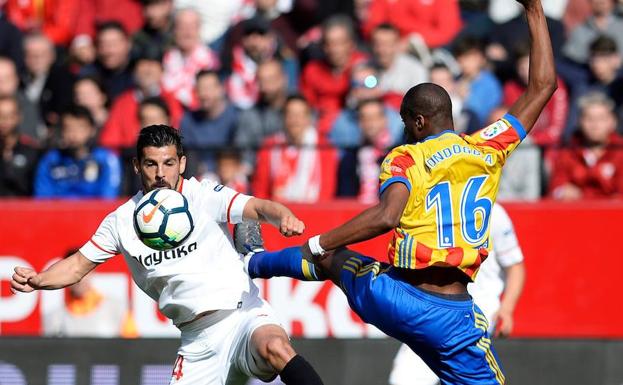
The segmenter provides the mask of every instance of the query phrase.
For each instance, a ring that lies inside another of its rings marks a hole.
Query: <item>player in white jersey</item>
[[[468,285],[468,290],[475,302],[481,309],[490,322],[488,333],[504,336],[509,335],[513,327],[513,314],[515,306],[522,292],[525,276],[523,257],[511,220],[505,210],[499,203],[495,203],[492,208],[490,237],[493,248],[489,256],[481,265],[476,281]],[[435,385],[439,383],[439,379],[425,363],[407,346],[402,344],[394,360],[389,380],[389,385]],[[503,300],[499,299],[503,293]]]
[[[175,129],[164,125],[153,125],[141,130],[137,144],[137,157],[134,161],[135,172],[141,177],[143,189],[105,218],[91,239],[77,252],[40,273],[28,268],[16,267],[11,283],[13,289],[24,293],[39,289],[59,289],[77,282],[98,265],[119,253],[123,255],[137,285],[159,304],[159,308],[181,331],[181,346],[174,366],[171,384],[180,385],[228,385],[239,382],[247,376],[271,381],[278,373],[285,384],[323,384],[312,366],[294,351],[284,330],[279,324],[270,306],[258,297],[258,290],[244,270],[241,255],[235,250],[227,224],[240,222],[244,219],[261,220],[273,223],[284,236],[300,235],[305,225],[286,207],[278,203],[245,195],[213,182],[182,178],[186,163],[179,135]],[[195,226],[193,233],[182,245],[171,250],[156,251],[144,245],[138,238],[133,227],[133,211],[144,194],[156,188],[172,188],[180,192],[187,198]]]

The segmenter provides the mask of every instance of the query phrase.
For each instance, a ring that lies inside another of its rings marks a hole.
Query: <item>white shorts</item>
[[[265,325],[281,325],[270,306],[259,297],[253,297],[243,302],[241,308],[234,310],[222,310],[199,319],[180,328],[181,332],[181,344],[174,366],[170,385],[226,385],[238,383],[247,377],[254,377],[267,381],[272,380],[277,374],[269,363],[262,359],[251,342],[251,336],[258,327]]]

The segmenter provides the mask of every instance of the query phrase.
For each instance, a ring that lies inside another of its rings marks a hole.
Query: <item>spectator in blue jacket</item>
[[[79,106],[70,106],[61,116],[60,148],[47,152],[41,160],[37,168],[34,185],[35,197],[46,198],[114,198],[118,196],[121,179],[121,166],[118,156],[106,149],[92,146],[96,131],[94,120],[90,113],[86,108]]]

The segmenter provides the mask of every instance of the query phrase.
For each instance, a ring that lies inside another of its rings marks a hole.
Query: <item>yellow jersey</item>
[[[392,183],[404,183],[411,192],[398,227],[394,231],[388,250],[389,260],[396,268],[419,269],[434,265],[458,268],[473,280],[482,262],[487,257],[489,248],[489,221],[493,204],[496,198],[503,165],[509,155],[525,137],[526,133],[519,120],[507,113],[503,118],[471,135],[459,135],[450,130],[431,136],[416,144],[408,144],[394,148],[386,157],[381,165],[380,194]]]

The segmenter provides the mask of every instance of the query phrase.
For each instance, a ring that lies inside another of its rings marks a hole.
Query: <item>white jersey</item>
[[[493,205],[490,222],[491,223],[490,238],[492,245],[492,249],[487,259],[482,263],[475,282],[468,285],[468,290],[475,302],[481,309],[489,321],[493,314],[499,309],[500,303],[500,297],[504,290],[505,284],[505,268],[523,261],[523,255],[518,243],[516,235],[511,221],[508,215],[502,206],[497,203]]]
[[[170,250],[156,251],[143,244],[138,238],[133,226],[133,215],[137,204],[144,194],[140,192],[105,218],[91,239],[79,251],[92,262],[101,263],[119,253],[123,254],[136,284],[148,295],[158,303],[160,311],[177,325],[192,320],[200,313],[211,310],[239,308],[244,297],[257,295],[258,291],[248,275],[244,272],[242,258],[235,249],[227,224],[241,222],[244,207],[251,197],[237,192],[227,187],[205,180],[200,182],[193,178],[187,180],[181,179],[178,190],[187,198],[195,226],[193,232],[182,245]]]

